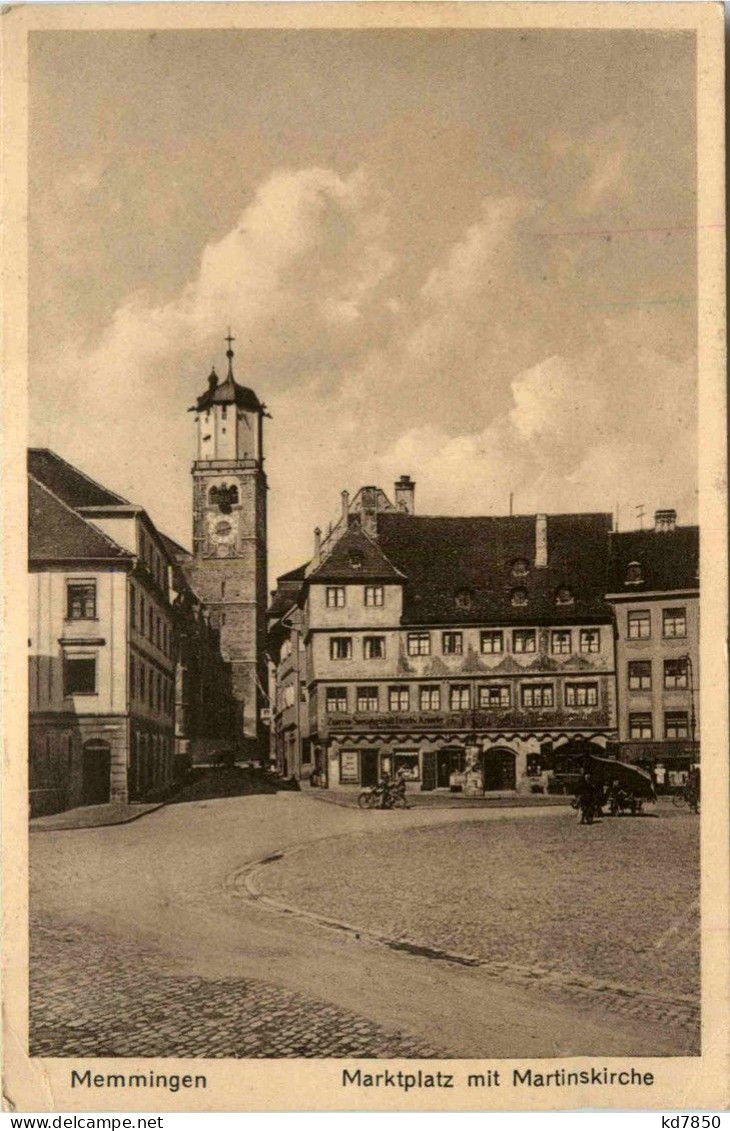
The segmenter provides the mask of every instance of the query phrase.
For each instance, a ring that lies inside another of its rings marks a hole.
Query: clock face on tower
[[[208,542],[211,549],[217,556],[230,556],[235,550],[238,527],[238,513],[222,514],[219,509],[210,513],[207,517]]]

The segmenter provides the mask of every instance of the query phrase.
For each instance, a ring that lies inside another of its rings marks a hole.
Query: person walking
[[[578,808],[580,812],[580,824],[593,824],[594,810],[596,798],[596,785],[588,772],[584,771],[577,786],[575,796]]]
[[[403,770],[399,769],[396,774],[395,781],[392,788],[391,795],[393,799],[402,799],[405,806],[407,808],[406,797],[406,776]]]

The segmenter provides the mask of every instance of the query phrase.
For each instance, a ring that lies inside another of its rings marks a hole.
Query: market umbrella
[[[653,782],[650,774],[634,765],[625,763],[612,759],[607,759],[592,755],[586,755],[583,760],[584,768],[588,769],[594,778],[605,785],[610,785],[616,780],[624,790],[638,797],[655,798],[655,792]]]

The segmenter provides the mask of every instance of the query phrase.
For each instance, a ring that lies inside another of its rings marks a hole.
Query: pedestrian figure
[[[391,792],[392,799],[401,798],[405,799],[406,791],[406,776],[403,770],[401,769],[397,771],[394,783]]]
[[[593,824],[594,808],[596,801],[596,785],[588,771],[584,771],[578,784],[575,797],[580,813],[580,824]]]
[[[380,784],[381,796],[381,803],[380,808],[385,809],[391,807],[391,786],[389,773],[385,771],[382,776],[382,779]]]

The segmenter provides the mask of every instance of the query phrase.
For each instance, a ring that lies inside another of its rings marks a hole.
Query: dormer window
[[[628,564],[626,573],[625,584],[628,585],[637,585],[643,583],[642,569],[641,565],[638,561],[633,561]]]
[[[570,588],[563,586],[558,589],[555,596],[555,601],[556,605],[563,606],[573,605],[574,601],[573,593]]]
[[[519,587],[512,590],[511,597],[511,603],[513,607],[525,607],[528,603],[528,591],[523,587]]]
[[[457,607],[463,610],[471,610],[473,603],[473,593],[469,590],[465,589],[457,592],[455,599]]]
[[[350,567],[355,570],[361,570],[363,563],[363,555],[361,551],[357,550],[350,551],[349,560]]]
[[[513,561],[511,569],[512,575],[514,577],[526,577],[529,573],[529,564],[527,560],[522,558],[520,558]]]

